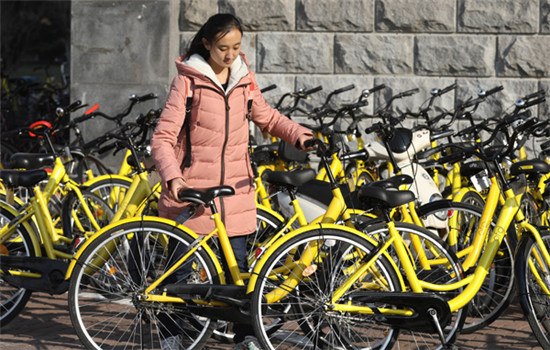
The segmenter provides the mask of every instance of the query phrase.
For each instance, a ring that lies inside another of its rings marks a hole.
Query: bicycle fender
[[[487,199],[483,196],[476,190],[472,187],[463,187],[454,195],[452,200],[455,202],[461,202],[466,194],[470,192],[473,192],[479,195],[480,195],[480,197],[485,199]]]
[[[185,226],[179,224],[172,220],[164,218],[152,216],[143,216],[141,217],[135,217],[124,219],[108,225],[102,228],[91,237],[84,242],[75,253],[72,258],[65,276],[65,280],[69,280],[77,263],[85,249],[101,235],[119,226],[134,222],[155,222],[170,225],[184,232],[190,236],[196,239],[200,237],[198,234]],[[209,255],[218,272],[222,272],[223,269],[216,255],[208,245],[206,245],[201,248]],[[219,274],[221,278],[224,274]]]
[[[38,228],[35,222],[33,217],[29,220],[25,220],[22,224],[25,230],[29,233],[35,252],[36,256],[39,257],[43,255],[40,249],[41,244],[38,238],[39,236],[38,232]],[[0,198],[0,208],[6,211],[15,217],[21,215],[20,210],[16,209],[19,208],[19,209],[23,206],[19,206],[19,203],[15,203],[16,206],[13,206],[4,201],[5,198]]]
[[[286,222],[286,219],[278,212],[268,207],[258,203],[256,203],[256,208],[259,209],[260,209],[272,215],[276,218],[282,222]]]
[[[261,270],[270,256],[277,249],[289,240],[306,232],[321,229],[329,229],[339,231],[344,231],[359,236],[363,239],[374,245],[378,245],[378,242],[364,233],[353,228],[336,224],[331,224],[319,223],[317,224],[311,224],[292,231],[279,239],[263,253],[253,269],[247,288],[247,294],[252,293],[257,282],[258,276]],[[400,271],[394,264],[392,259],[388,256],[387,257],[392,264],[396,272]],[[403,286],[401,274],[397,273]]]
[[[132,182],[132,178],[125,176],[113,174],[108,174],[110,175],[101,175],[93,178],[89,180],[82,184],[82,186],[87,187],[89,187],[97,182],[105,179],[109,180],[114,179],[120,179],[120,180],[128,182],[130,185]]]

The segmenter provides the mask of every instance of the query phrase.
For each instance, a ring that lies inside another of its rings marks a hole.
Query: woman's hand
[[[300,135],[297,141],[297,145],[298,144],[300,149],[304,151],[310,151],[314,149],[314,147],[310,146],[309,147],[305,147],[305,142],[313,139],[313,136],[310,134],[303,134],[301,135]]]
[[[178,195],[179,191],[183,189],[187,188],[187,186],[183,178],[175,178],[171,180],[170,180],[168,184],[170,194],[174,199],[179,200]]]

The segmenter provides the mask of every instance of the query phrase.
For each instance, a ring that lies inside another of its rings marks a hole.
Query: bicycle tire
[[[470,190],[464,194],[460,200],[461,203],[463,203],[475,206],[479,208],[483,209],[485,205],[485,201],[481,195],[477,192],[473,191]]]
[[[181,347],[198,348],[204,346],[214,329],[216,323],[205,317],[196,316],[180,303],[148,303],[139,297],[150,281],[155,279],[167,270],[180,253],[175,253],[180,248],[184,250],[197,239],[169,223],[145,220],[127,222],[117,225],[101,234],[83,250],[79,260],[71,276],[69,292],[69,312],[73,326],[79,338],[88,349],[101,349],[108,348],[119,349],[135,347],[153,349],[160,349],[162,340],[172,336],[180,336]],[[219,277],[211,256],[203,248],[194,252],[190,262],[191,269],[182,276],[175,274],[176,282],[187,283],[219,283]],[[169,332],[168,322],[173,326]]]
[[[0,277],[0,328],[5,326],[17,316],[24,308],[31,296],[32,292],[26,289],[15,287],[10,285]],[[39,247],[35,247],[32,240],[29,232],[21,225],[14,229],[12,235],[5,240],[0,246],[0,267],[2,267],[1,256],[36,257],[36,252],[40,251]],[[15,218],[15,216],[4,209],[0,207],[0,225],[3,226]]]
[[[530,235],[524,235],[520,241],[516,254],[516,272],[518,283],[518,295],[521,307],[534,335],[543,349],[550,349],[550,319],[547,317],[550,312],[550,300],[547,293],[544,292],[543,288],[550,288],[549,277],[550,266],[546,263],[542,257],[539,259],[533,257],[537,250],[537,241]],[[550,248],[550,231],[542,231],[540,234],[546,248],[548,251]]]
[[[130,187],[132,183],[132,178],[111,177],[113,178],[104,178],[97,180],[92,180],[87,183],[86,190],[98,196],[103,200],[108,203],[111,208],[116,212],[119,204],[122,203],[125,194]]]
[[[467,334],[472,333],[489,325],[501,316],[507,308],[514,296],[515,285],[514,262],[514,251],[507,236],[503,241],[498,253],[482,287],[468,306],[468,315],[461,332]],[[473,240],[476,229],[482,214],[482,208],[464,203],[443,200],[430,203],[418,208],[419,215],[429,215],[435,213],[446,213],[450,216],[456,216],[455,227],[450,228],[459,231],[457,244],[450,248],[456,253],[466,248]],[[508,235],[515,231],[512,225],[508,231]],[[460,257],[460,261],[464,262],[464,257]],[[453,224],[449,219],[449,225]],[[440,232],[440,236],[446,237]],[[494,220],[491,225],[495,226]],[[473,266],[470,271],[474,270]]]
[[[430,267],[430,269],[422,269],[413,245],[409,244],[409,255],[413,262],[419,280],[435,284],[443,285],[457,282],[462,276],[462,269],[459,261],[446,242],[442,240],[429,230],[407,223],[395,222],[396,228],[407,243],[412,241],[413,237],[418,237],[423,249],[426,254],[431,254],[427,259],[442,259],[447,262],[447,267],[442,264]],[[405,330],[401,330],[396,346],[401,349],[412,349],[419,348],[442,349],[443,347],[437,334]],[[463,308],[453,314],[449,325],[443,330],[446,342],[451,345],[462,330],[467,314],[467,310]],[[356,227],[375,238],[389,235],[386,225],[382,223],[369,224],[370,219],[363,216],[357,216],[353,218]],[[439,293],[427,290],[427,292],[436,293],[444,299],[449,300],[459,293],[463,288],[450,292]],[[394,260],[400,269],[399,261],[396,255]],[[364,220],[361,228],[357,220]]]
[[[308,277],[308,281],[301,283],[282,300],[276,303],[268,304],[264,302],[264,295],[278,286],[285,276],[272,273],[284,260],[292,256],[292,252],[301,252],[308,243],[321,240],[325,261],[329,261],[333,250],[345,251],[345,247],[353,250],[352,258],[359,259],[375,249],[373,245],[361,237],[346,231],[337,231],[333,229],[311,229],[288,239],[267,257],[260,271],[253,290],[251,302],[251,310],[254,329],[263,347],[270,350],[281,346],[287,349],[298,348],[302,349],[319,346],[332,349],[351,348],[360,343],[362,347],[379,348],[391,347],[397,338],[398,332],[390,327],[379,323],[375,316],[335,314],[319,306],[328,298],[339,277],[338,271],[344,273],[345,267],[353,266],[358,260],[347,261],[347,266],[343,264],[344,260],[340,259],[334,264],[319,264],[315,271]],[[360,285],[364,288],[377,288],[375,290],[400,291],[400,283],[391,263],[381,256],[375,263],[378,276],[375,280],[371,274],[366,274]],[[351,300],[354,292],[361,291],[357,285],[355,290],[346,294],[344,300]],[[322,331],[314,325],[323,326]],[[303,327],[309,322],[311,327]],[[320,288],[321,280],[324,288]],[[294,306],[300,304],[300,309]],[[326,283],[331,280],[335,283]]]

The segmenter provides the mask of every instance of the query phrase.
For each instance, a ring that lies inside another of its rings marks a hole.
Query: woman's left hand
[[[298,144],[300,149],[304,151],[311,151],[315,148],[313,147],[305,147],[305,142],[313,139],[313,136],[310,134],[304,134],[300,135],[297,141]]]

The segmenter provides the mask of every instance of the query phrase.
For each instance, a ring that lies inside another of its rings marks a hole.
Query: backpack
[[[191,154],[192,146],[190,137],[191,125],[191,119],[193,99],[194,86],[194,82],[192,78],[188,77],[185,78],[191,82],[186,85],[186,94],[185,119],[182,128],[185,132],[186,139],[185,146],[185,156],[183,162],[183,167],[186,168],[191,166]],[[247,101],[247,113],[246,118],[250,121],[253,102],[251,94],[255,87],[253,82],[250,84],[245,86],[245,94]]]

